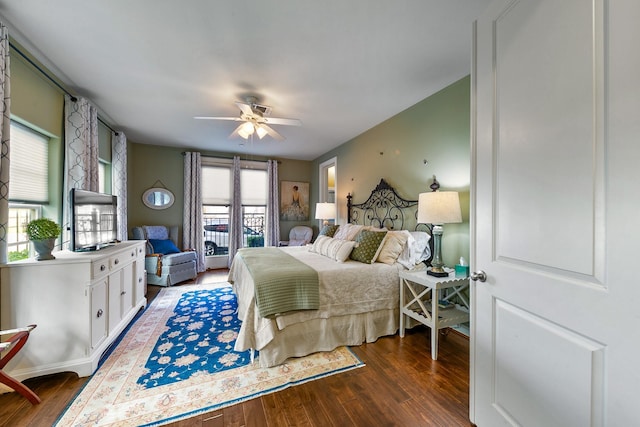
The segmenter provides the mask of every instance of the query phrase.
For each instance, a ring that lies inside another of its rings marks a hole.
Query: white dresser
[[[74,371],[81,377],[91,375],[95,370],[102,354],[126,327],[140,309],[146,307],[145,288],[145,241],[128,241],[93,252],[76,253],[68,251],[54,252],[55,260],[45,261],[26,260],[0,265],[0,331],[37,323],[25,346],[5,369],[14,377],[21,381],[27,378],[65,371]]]

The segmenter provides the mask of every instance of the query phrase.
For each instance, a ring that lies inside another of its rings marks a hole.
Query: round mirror
[[[143,203],[148,207],[152,209],[157,209],[159,210],[168,208],[173,205],[174,201],[174,197],[173,193],[165,188],[154,187],[149,189],[144,192],[143,197]]]

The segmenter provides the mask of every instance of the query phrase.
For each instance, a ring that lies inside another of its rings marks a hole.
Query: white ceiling
[[[100,118],[135,142],[204,150],[311,160],[358,135],[470,73],[471,23],[491,0],[219,0],[118,0],[98,1],[76,0],[0,0],[0,18],[9,27],[10,35],[56,74],[74,94],[87,97],[100,109]],[[282,143],[269,138],[251,141],[227,138],[238,124],[232,121],[197,121],[193,116],[240,116],[234,101],[243,101],[246,95],[258,95],[260,103],[273,107],[272,116],[301,119],[303,127],[272,126],[287,139]]]

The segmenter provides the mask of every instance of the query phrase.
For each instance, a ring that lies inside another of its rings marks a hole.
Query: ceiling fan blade
[[[264,117],[262,122],[269,124],[284,125],[297,126],[301,126],[302,124],[301,120],[296,119],[282,118],[268,117]]]
[[[241,121],[242,119],[238,117],[221,117],[201,116],[197,116],[193,118],[199,120],[222,120],[237,121]]]
[[[259,123],[257,126],[265,130],[269,136],[270,136],[275,139],[280,141],[284,141],[285,139],[284,137],[277,132],[272,128],[263,123]]]
[[[245,124],[243,123],[236,127],[236,128],[229,136],[229,138],[235,138],[240,137],[239,132],[242,127]]]
[[[254,114],[252,109],[251,106],[251,105],[245,103],[239,102],[235,102],[239,109],[246,115],[251,116]]]

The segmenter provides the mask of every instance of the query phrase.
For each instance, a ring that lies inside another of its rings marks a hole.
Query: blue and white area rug
[[[96,372],[57,422],[56,426],[127,426],[160,425],[228,406],[305,382],[362,366],[362,362],[347,348],[341,347],[331,352],[317,353],[306,357],[290,359],[278,367],[260,368],[257,363],[250,364],[250,352],[234,352],[233,347],[240,327],[235,296],[228,284],[210,284],[206,285],[187,285],[162,289],[150,306],[132,326],[112,353]]]

